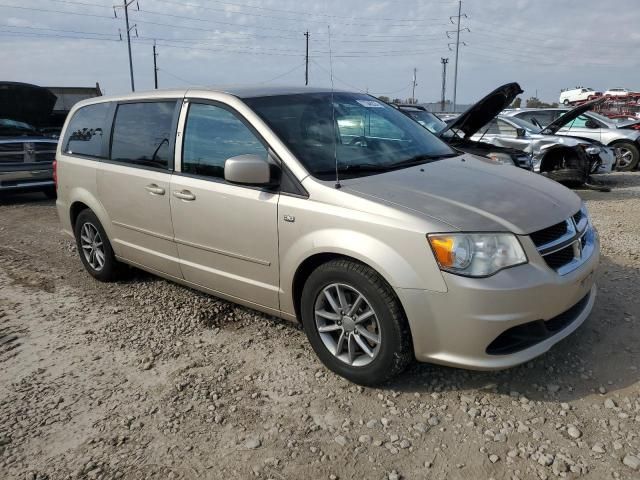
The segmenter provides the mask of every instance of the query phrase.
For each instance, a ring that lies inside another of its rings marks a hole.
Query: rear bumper
[[[11,166],[0,166],[0,191],[42,190],[54,187],[53,174],[53,169],[50,163],[45,165]]]
[[[410,323],[416,359],[421,361],[480,370],[493,370],[507,368],[526,362],[542,354],[578,328],[590,314],[596,297],[595,272],[599,262],[599,245],[580,267],[565,275],[559,275],[542,261],[533,260],[528,264],[504,270],[489,278],[469,278],[443,273],[448,292],[435,292],[423,290],[396,289]],[[529,334],[536,336],[516,345],[516,341]]]

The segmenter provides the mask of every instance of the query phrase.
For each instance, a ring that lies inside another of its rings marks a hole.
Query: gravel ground
[[[640,173],[615,173],[601,179],[615,188],[610,194],[581,190],[601,235],[603,259],[599,272],[599,294],[592,317],[574,334],[539,359],[517,368],[497,373],[482,373],[417,364],[391,384],[377,390],[354,386],[322,368],[299,327],[137,272],[128,281],[109,285],[96,282],[84,272],[72,242],[61,233],[53,203],[36,194],[0,198],[0,478],[29,480],[68,478],[107,479],[187,478],[326,479],[455,479],[640,478]]]

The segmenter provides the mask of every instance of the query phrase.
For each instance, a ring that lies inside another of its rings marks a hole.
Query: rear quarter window
[[[108,103],[100,103],[82,107],[76,111],[68,125],[63,142],[63,152],[66,154],[72,154],[100,158],[105,158],[104,140],[108,137],[109,128],[107,125],[111,105]]]

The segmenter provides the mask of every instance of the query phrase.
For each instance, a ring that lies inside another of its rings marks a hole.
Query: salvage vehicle
[[[634,170],[640,162],[640,132],[637,128],[638,120],[627,120],[617,121],[589,110],[599,102],[594,103],[587,103],[570,110],[560,109],[514,110],[505,112],[505,115],[532,121],[544,128],[540,131],[544,134],[557,135],[567,135],[600,142],[604,145],[619,150],[620,156],[618,169],[624,171]]]
[[[595,273],[599,260],[599,237],[580,198],[562,185],[518,168],[508,168],[484,158],[458,152],[393,107],[365,94],[304,87],[246,88],[229,89],[181,89],[86,100],[74,106],[64,126],[55,164],[58,194],[57,207],[63,229],[75,238],[80,259],[89,274],[101,281],[116,280],[129,264],[176,282],[287,320],[300,321],[315,353],[330,370],[362,385],[376,385],[400,373],[413,359],[473,369],[500,369],[530,361],[576,330],[590,314],[596,297]]]
[[[578,138],[543,134],[540,128],[516,117],[509,117],[500,115],[478,131],[473,133],[472,140],[483,141],[497,145],[519,149],[532,154],[534,171],[562,183],[566,183],[572,186],[590,185],[590,174],[595,173],[606,173],[611,171],[616,160],[614,151],[601,145],[594,141]]]
[[[49,137],[27,122],[33,118],[44,114],[53,107],[56,98],[49,92],[39,87],[9,82],[0,82],[0,193],[10,192],[41,191],[50,198],[55,198],[52,164],[55,156],[57,141]]]
[[[533,162],[531,154],[512,148],[496,146],[489,143],[472,141],[466,134],[462,136],[453,132],[469,130],[469,125],[484,125],[501,112],[504,108],[512,103],[516,96],[523,92],[517,83],[511,83],[499,87],[467,110],[448,124],[432,113],[427,111],[425,107],[413,104],[399,104],[395,105],[398,109],[412,118],[453,147],[461,151],[483,156],[506,165],[514,165],[529,170],[533,170]]]

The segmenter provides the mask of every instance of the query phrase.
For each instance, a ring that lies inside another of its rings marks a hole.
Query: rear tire
[[[568,106],[570,102],[569,101],[568,99],[564,99],[563,104],[566,106]]]
[[[368,386],[378,385],[401,373],[414,359],[410,330],[399,301],[391,287],[374,270],[363,264],[345,259],[336,259],[319,266],[308,278],[303,289],[301,303],[301,316],[304,329],[313,349],[322,362],[335,373],[355,383]],[[327,291],[333,300],[328,300]]]
[[[105,231],[97,217],[90,209],[84,209],[78,216],[75,223],[74,231],[78,253],[85,268],[94,278],[103,282],[109,282],[114,281],[122,277],[125,270],[125,265],[117,261],[111,245]]]

